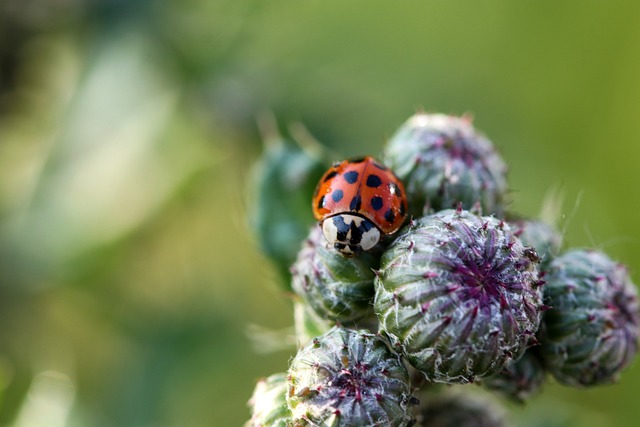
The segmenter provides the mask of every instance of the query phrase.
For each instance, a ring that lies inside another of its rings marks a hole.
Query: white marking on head
[[[334,223],[330,218],[326,218],[322,223],[322,228],[323,234],[328,243],[333,246],[338,240],[337,235],[338,231]]]
[[[371,249],[377,244],[381,237],[381,231],[376,227],[367,219],[357,215],[347,214],[341,214],[325,219],[322,223],[322,228],[325,239],[338,250],[345,255],[351,255],[362,250],[366,251]]]
[[[363,233],[360,245],[363,251],[367,251],[371,249],[379,242],[380,238],[380,232],[377,227],[374,226],[369,230]]]

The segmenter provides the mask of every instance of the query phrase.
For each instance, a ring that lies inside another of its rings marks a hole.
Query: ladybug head
[[[351,257],[363,251],[367,251],[371,249],[379,242],[381,235],[380,230],[369,220],[361,216],[349,213],[345,213],[332,216],[325,219],[321,224],[322,230],[326,239],[338,252],[347,257]]]

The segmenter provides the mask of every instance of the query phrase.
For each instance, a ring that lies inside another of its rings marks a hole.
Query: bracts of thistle
[[[541,343],[540,352],[547,368],[560,383],[576,386],[590,386],[614,382],[620,373],[631,361],[637,352],[638,345],[640,318],[636,287],[631,281],[626,268],[599,251],[587,250],[571,250],[551,262],[546,278],[545,303],[552,307],[545,313],[539,337]]]
[[[510,360],[519,358],[538,329],[543,305],[536,261],[538,257],[534,250],[524,246],[504,222],[492,217],[483,217],[459,209],[443,211],[417,220],[405,228],[382,256],[380,270],[376,278],[375,309],[380,321],[380,329],[388,335],[395,349],[405,355],[411,365],[423,372],[427,380],[448,383],[465,383],[498,373]]]
[[[546,379],[546,371],[541,360],[537,352],[537,347],[529,347],[519,359],[508,362],[498,374],[481,380],[482,386],[498,393],[518,403],[523,403],[534,395],[539,392]]]
[[[291,413],[286,403],[287,377],[287,373],[277,373],[263,379],[259,380],[249,401],[249,405],[251,410],[251,418],[245,425],[245,427],[286,427],[291,426]]]
[[[482,396],[473,393],[453,392],[446,392],[442,394],[422,397],[417,412],[417,423],[415,427],[507,427],[509,424],[505,415],[505,410],[495,402]]]
[[[293,289],[305,304],[312,308],[320,319],[336,322],[348,322],[364,318],[373,315],[372,303],[374,292],[374,276],[373,269],[377,268],[379,260],[376,256],[370,253],[362,253],[357,257],[347,260],[333,248],[328,246],[319,226],[313,226],[299,253],[296,261],[291,268]]]
[[[418,113],[407,120],[388,141],[383,153],[383,160],[404,183],[411,213],[417,218],[430,211],[453,208],[462,203],[463,208],[470,209],[479,203],[484,214],[494,214],[500,217],[504,212],[504,207],[507,190],[507,167],[501,156],[497,153],[491,141],[475,130],[470,118],[436,114]]]
[[[292,412],[293,426],[388,426],[401,427],[410,425],[412,418],[412,405],[416,403],[412,397],[409,382],[409,376],[399,357],[390,351],[385,343],[379,336],[367,332],[338,327],[334,327],[325,334],[314,339],[310,344],[299,351],[292,361],[289,369],[287,403]]]
[[[522,242],[526,246],[533,247],[536,251],[540,258],[540,269],[544,270],[551,261],[560,251],[562,244],[562,235],[551,225],[539,220],[529,219],[516,219],[518,220],[508,221],[514,233]]]

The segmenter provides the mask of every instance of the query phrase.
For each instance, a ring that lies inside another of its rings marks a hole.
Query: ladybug
[[[349,257],[362,251],[367,251],[373,248],[383,236],[394,233],[400,228],[407,216],[407,202],[403,185],[393,172],[370,156],[336,162],[321,178],[313,195],[313,215],[320,223],[325,238],[338,251],[345,256]]]

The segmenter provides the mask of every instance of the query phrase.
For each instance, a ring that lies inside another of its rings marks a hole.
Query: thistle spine
[[[575,249],[557,258],[550,264],[545,291],[545,303],[551,307],[545,314],[540,334],[540,352],[548,369],[560,383],[575,386],[589,386],[614,382],[622,371],[631,361],[637,353],[640,333],[640,317],[636,287],[631,281],[625,267],[599,251]]]
[[[453,208],[460,203],[466,209],[472,209],[477,203],[485,214],[503,215],[507,188],[506,174],[508,169],[501,157],[496,151],[492,142],[476,130],[468,117],[458,117],[439,114],[418,113],[407,120],[390,139],[384,151],[384,163],[392,168],[405,185],[411,213],[416,217],[438,210]]]
[[[404,229],[383,255],[380,272],[376,279],[376,293],[375,308],[381,323],[381,328],[390,338],[394,348],[403,353],[414,367],[422,371],[430,382],[465,383],[498,373],[508,361],[519,358],[538,329],[542,306],[542,295],[535,258],[511,232],[507,224],[492,217],[481,217],[462,210],[447,210],[418,220]]]
[[[334,327],[325,334],[315,339],[307,346],[299,351],[292,361],[289,369],[287,403],[292,412],[293,421],[295,426],[388,426],[403,427],[408,426],[411,420],[411,408],[412,400],[408,374],[398,357],[391,352],[380,337],[367,332],[338,327]]]

